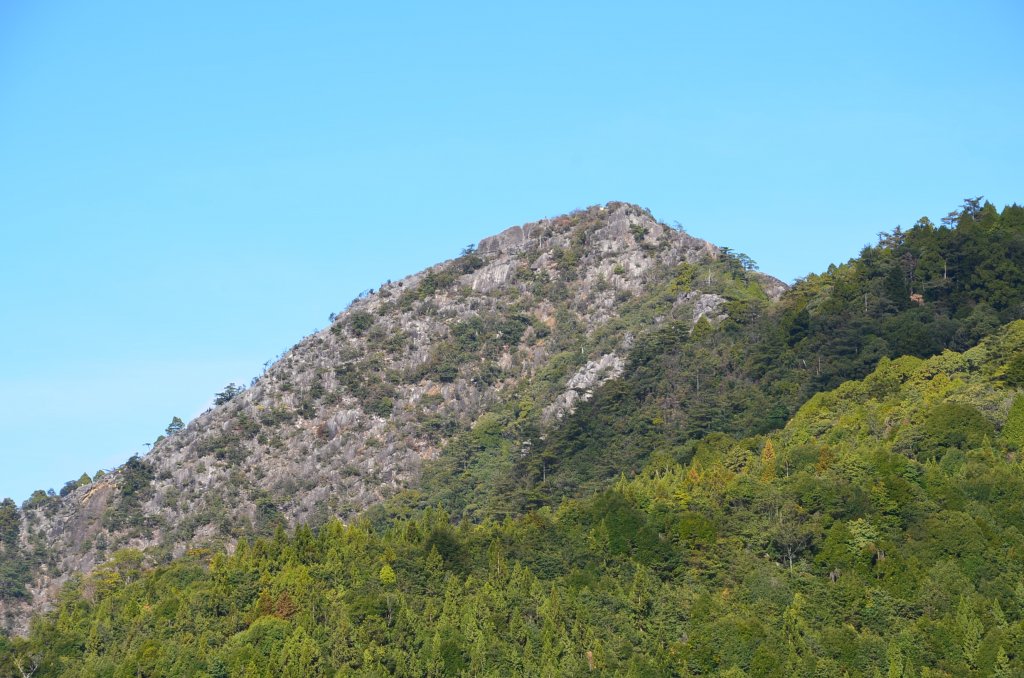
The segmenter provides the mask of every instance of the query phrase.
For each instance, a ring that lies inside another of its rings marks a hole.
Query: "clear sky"
[[[636,202],[694,234],[747,253],[786,281],[852,256],[878,232],[928,215],[936,221],[967,196],[985,195],[998,205],[1024,201],[1024,11],[1020,2],[690,3],[515,2],[511,3],[0,1],[0,495],[17,498],[123,461],[157,436],[175,414],[189,420],[229,381],[244,382],[360,292],[457,254],[462,247],[504,227],[615,199]]]

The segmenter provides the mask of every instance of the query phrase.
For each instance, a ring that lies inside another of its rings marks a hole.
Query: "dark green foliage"
[[[153,478],[153,472],[150,464],[136,455],[130,458],[121,468],[121,477],[120,490],[122,498],[126,499],[143,497],[146,493]]]
[[[354,311],[348,316],[347,323],[353,334],[357,336],[362,336],[372,327],[375,321],[373,314],[363,311]]]
[[[174,416],[165,431],[165,435],[170,436],[175,434],[179,432],[185,428],[185,424],[180,417]]]
[[[31,509],[44,508],[47,506],[52,504],[52,496],[42,489],[40,489],[33,492],[28,499],[23,502],[22,509]]]
[[[233,463],[240,462],[244,457],[245,453],[239,437],[233,433],[228,432],[226,433],[219,433],[203,440],[197,448],[199,455],[211,455],[218,460],[226,460]]]
[[[6,497],[0,504],[0,601],[28,598],[26,586],[31,580],[29,562],[21,550],[19,539],[21,531],[21,519],[15,502]]]
[[[517,345],[531,322],[530,318],[517,314],[505,316],[491,314],[484,316],[475,316],[451,325],[451,339],[435,343],[427,362],[405,376],[408,381],[431,379],[444,383],[450,383],[462,376],[473,379],[478,379],[486,383],[494,383],[502,375],[494,362],[505,348]]]
[[[919,455],[922,459],[938,459],[948,448],[968,449],[980,446],[986,439],[994,437],[994,427],[977,409],[969,405],[946,402],[938,405],[928,412],[926,421],[921,428],[921,436],[918,443]]]
[[[108,529],[115,530],[127,529],[140,533],[146,531],[150,525],[140,510],[141,503],[152,495],[152,481],[154,476],[151,463],[135,455],[122,466],[119,484],[119,494],[112,506],[108,508],[104,516],[104,524]]]
[[[225,387],[223,391],[216,394],[213,402],[217,405],[225,404],[244,391],[244,387],[239,386],[233,383],[230,383]]]
[[[254,534],[265,536],[271,535],[282,528],[284,524],[284,520],[277,506],[271,497],[265,492],[259,492],[254,498],[254,502],[256,506],[256,514],[254,520]]]
[[[17,544],[20,531],[20,519],[16,504],[9,498],[5,498],[0,504],[0,547],[5,548],[14,546]]]
[[[396,395],[395,387],[375,372],[368,370],[359,364],[346,364],[336,368],[335,373],[339,385],[353,395],[360,403],[367,413],[379,416],[388,416],[393,408],[393,400]]]
[[[270,407],[260,413],[259,417],[260,423],[268,427],[274,427],[291,422],[295,419],[296,413],[285,405],[279,405]]]
[[[30,598],[27,586],[32,582],[31,570],[29,562],[26,558],[17,553],[5,551],[0,557],[0,601],[26,600]]]
[[[472,273],[484,265],[484,259],[473,253],[467,252],[447,265],[435,268],[427,272],[417,286],[402,293],[398,300],[398,306],[407,310],[414,302],[424,300],[439,292],[447,290],[457,281],[460,276]]]
[[[1014,357],[1009,363],[1006,368],[1004,378],[1007,385],[1015,387],[1024,387],[1024,353]]]
[[[958,214],[956,228],[935,228],[924,221],[910,230],[884,234],[877,246],[865,248],[858,259],[798,282],[777,304],[768,304],[751,277],[750,264],[728,251],[716,262],[680,265],[674,281],[649,295],[648,300],[696,291],[724,296],[729,318],[716,326],[702,318],[692,330],[688,322],[669,322],[648,331],[640,315],[631,327],[640,329],[623,378],[606,384],[542,440],[528,439],[529,451],[516,459],[492,457],[488,464],[501,466],[498,492],[479,475],[450,475],[426,484],[426,504],[441,498],[457,512],[470,505],[477,517],[498,516],[553,502],[597,485],[623,472],[636,473],[653,450],[677,450],[685,456],[687,442],[716,431],[745,436],[777,429],[813,394],[868,375],[881,359],[907,355],[927,357],[949,349],[963,350],[1024,311],[1024,285],[1003,281],[1024,279],[1024,229],[990,210],[965,206]],[[519,417],[503,414],[510,429],[505,436],[522,448],[523,432],[531,430]],[[1024,358],[1016,355],[1006,368],[1005,379],[1010,385],[1024,384]],[[453,500],[452,491],[462,483],[468,497]],[[923,304],[912,301],[910,294],[922,294]],[[1007,207],[1003,214],[1016,214],[1020,209]],[[457,358],[449,363],[454,377]],[[572,323],[557,323],[564,332]],[[984,210],[986,226],[977,221]],[[484,498],[497,493],[499,502]]]

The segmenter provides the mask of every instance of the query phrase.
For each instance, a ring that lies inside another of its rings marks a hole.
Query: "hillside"
[[[742,282],[750,276],[739,257],[726,256],[707,266],[679,266],[675,276],[646,296],[621,307],[621,318],[611,326],[621,333],[635,332],[620,378],[607,381],[554,428],[535,425],[529,409],[514,400],[453,441],[437,461],[429,465],[417,487],[371,509],[372,516],[399,516],[440,503],[459,518],[499,519],[601,487],[611,478],[640,471],[652,453],[671,451],[714,432],[743,437],[778,429],[813,394],[868,375],[882,358],[929,357],[947,349],[963,351],[1003,324],[1024,316],[1024,208],[1009,205],[1000,213],[991,205],[972,198],[937,228],[925,217],[913,229],[881,233],[878,244],[864,248],[857,258],[804,278],[775,300],[748,291]],[[711,290],[723,298],[724,318],[674,319],[664,312],[679,295],[708,289],[707,273],[712,272]],[[633,312],[662,319],[657,323],[635,322]],[[529,454],[521,454],[523,439],[530,441]]]
[[[1019,675],[1024,669],[1024,510],[1024,477],[1018,453],[1024,438],[1023,322],[1016,322],[965,354],[946,352],[930,359],[885,360],[865,379],[813,397],[780,432],[740,439],[716,433],[671,455],[656,455],[636,479],[622,479],[601,492],[509,521],[452,527],[446,514],[431,510],[377,532],[367,525],[331,523],[315,535],[308,529],[243,546],[231,557],[197,551],[169,566],[141,573],[140,555],[125,551],[87,580],[77,579],[62,595],[58,609],[8,656],[31,657],[46,675],[285,675],[538,675],[918,676]]]
[[[146,550],[151,562],[163,562],[195,547],[230,545],[241,536],[271,535],[278,526],[319,525],[331,518],[348,519],[417,480],[423,461],[433,459],[452,436],[471,427],[483,413],[509,401],[529,397],[545,424],[559,420],[601,383],[619,375],[634,337],[646,324],[672,321],[690,324],[702,316],[721,317],[725,298],[712,289],[679,291],[666,306],[634,310],[624,326],[621,312],[673,278],[680,266],[718,259],[718,248],[661,224],[637,206],[614,203],[511,229],[484,240],[473,251],[398,282],[390,282],[353,303],[324,330],[300,341],[246,390],[221,394],[223,403],[158,441],[149,454],[57,498],[38,491],[20,513],[19,559],[7,558],[8,580],[0,600],[9,626],[23,630],[28,611],[46,606],[70,574],[89,571],[123,546]],[[749,294],[775,298],[785,287],[769,277],[752,274]]]
[[[84,479],[61,498],[38,493],[21,508],[0,503],[0,599],[9,627],[24,633],[29,612],[53,604],[63,583],[62,610],[16,656],[68,657],[69,667],[87,659],[95,668],[156,662],[142,674],[235,675],[285,671],[284,641],[298,643],[324,667],[365,673],[572,674],[597,668],[645,675],[733,670],[759,675],[832,675],[840,666],[868,676],[878,666],[927,666],[954,675],[1016,662],[1016,641],[981,619],[986,644],[957,654],[931,646],[949,608],[922,612],[908,587],[918,570],[883,592],[892,609],[871,621],[835,621],[838,608],[821,577],[855,600],[876,595],[895,551],[930,563],[942,554],[915,550],[942,537],[950,483],[960,483],[967,463],[984,462],[994,490],[957,510],[972,518],[990,515],[1008,549],[1016,526],[1003,503],[1017,491],[1016,389],[1024,384],[1019,325],[1000,326],[1024,316],[1024,208],[996,208],[970,199],[938,228],[925,218],[911,229],[884,233],[856,258],[787,287],[757,271],[750,259],[668,228],[634,205],[615,203],[508,230],[436,267],[358,299],[325,330],[300,342],[246,390],[222,394],[222,404],[158,441],[151,453],[100,479]],[[948,566],[960,568],[964,620],[997,600],[1007,624],[1017,623],[1009,601],[972,562],[995,557],[987,540],[981,557],[952,549]],[[531,642],[532,660],[473,645],[494,632]],[[219,600],[207,633],[167,623],[167,615],[203,618],[192,596]],[[622,617],[636,585],[688,613],[647,607]],[[813,612],[797,651],[794,636],[779,636],[793,605]],[[848,523],[833,539],[872,547],[871,567],[829,541],[837,523]],[[772,571],[771,592],[732,597],[741,588]],[[502,609],[487,627],[466,625],[476,609]],[[485,581],[494,590],[519,591],[516,601],[481,598]],[[788,672],[772,673],[769,658],[787,657]],[[81,624],[101,624],[101,636],[81,636]],[[153,647],[184,647],[174,658]],[[305,584],[276,580],[286,570]],[[145,580],[145,603],[131,582]],[[341,641],[320,626],[345,629]]]

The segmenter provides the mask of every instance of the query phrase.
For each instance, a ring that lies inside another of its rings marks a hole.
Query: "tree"
[[[283,646],[280,657],[278,675],[284,678],[309,678],[323,675],[322,656],[318,646],[303,628],[299,627],[292,633]]]
[[[19,656],[14,659],[14,664],[22,678],[30,678],[35,674],[39,667],[40,655],[34,654],[29,656]]]
[[[220,405],[225,404],[244,391],[244,387],[239,386],[232,382],[227,385],[222,392],[216,394],[214,401],[216,405]]]
[[[981,202],[985,196],[978,196],[974,198],[965,198],[961,210],[961,214],[970,217],[973,221],[979,215],[983,207]]]
[[[1024,354],[1015,357],[1008,362],[1004,375],[1004,381],[1008,386],[1017,387],[1024,386]]]
[[[962,594],[956,613],[954,621],[955,629],[960,637],[961,648],[964,658],[972,668],[977,666],[978,654],[981,644],[984,628],[978,617],[975,613],[967,596]]]
[[[941,223],[948,228],[952,228],[956,226],[958,221],[960,217],[960,212],[956,210],[953,210],[941,219]]]
[[[1018,447],[1024,447],[1024,396],[1018,394],[1014,399],[1006,421],[1003,426],[1002,433],[1004,440]]]
[[[0,504],[0,545],[10,547],[17,544],[20,531],[20,520],[17,507],[14,501],[9,498],[5,498]]]
[[[389,564],[385,563],[381,568],[379,574],[380,583],[386,587],[392,587],[396,584],[397,580],[396,574],[393,568]]]
[[[805,510],[794,502],[788,500],[777,513],[777,523],[768,530],[768,535],[771,543],[779,557],[779,562],[788,566],[791,571],[797,558],[812,547],[819,533],[818,527],[810,518]]]
[[[347,323],[350,329],[355,336],[360,337],[364,335],[375,323],[375,318],[373,314],[366,311],[353,311],[349,314]]]
[[[948,448],[970,449],[981,445],[985,438],[994,436],[994,428],[976,408],[962,403],[948,402],[939,404],[931,409],[926,420],[920,429],[919,456],[923,458],[940,458]]]
[[[1013,672],[1008,655],[1002,647],[999,647],[997,654],[995,666],[994,665],[992,676],[995,678],[1008,678],[1013,675]]]
[[[185,428],[185,424],[181,418],[175,415],[165,430],[165,435],[170,436],[179,432]],[[223,394],[218,394],[218,399],[221,395]],[[229,388],[234,385],[232,383]]]
[[[775,476],[776,470],[776,454],[774,446],[770,438],[766,438],[761,454],[762,470],[762,479],[769,480]]]
[[[748,271],[757,270],[759,267],[756,261],[744,253],[739,253],[735,255],[744,271]]]
[[[948,284],[947,267],[945,260],[933,249],[927,249],[922,251],[917,261],[913,274],[915,286],[914,292],[920,292]]]

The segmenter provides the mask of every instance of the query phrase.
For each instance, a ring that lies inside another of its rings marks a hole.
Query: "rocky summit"
[[[47,609],[70,576],[88,573],[122,547],[141,549],[154,564],[206,547],[231,549],[239,538],[273,534],[278,528],[322,524],[333,517],[351,521],[368,507],[417,484],[424,465],[437,458],[449,440],[510,399],[528,399],[543,426],[557,422],[590,397],[597,386],[620,375],[637,334],[667,321],[721,320],[726,314],[721,295],[709,288],[669,286],[682,266],[696,267],[721,257],[720,248],[657,221],[647,210],[631,204],[611,203],[504,230],[452,259],[363,295],[332,319],[330,326],[301,340],[246,388],[220,393],[218,405],[159,439],[147,454],[60,497],[44,497],[25,503],[17,549],[33,555],[26,595],[0,601],[7,629],[23,633],[30,613]],[[775,279],[751,271],[752,280],[766,298],[776,299],[787,287]],[[658,305],[643,303],[652,294],[660,295]]]

